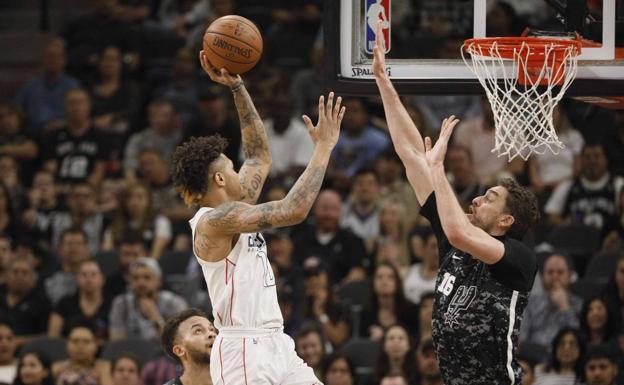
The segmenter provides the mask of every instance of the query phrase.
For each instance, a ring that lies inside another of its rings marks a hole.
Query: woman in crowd
[[[431,292],[435,290],[435,283],[437,278],[439,258],[437,238],[431,229],[428,228],[420,233],[423,240],[422,250],[420,252],[420,263],[414,263],[409,269],[404,279],[404,289],[406,298],[415,304],[419,304],[421,300],[422,295],[427,292]]]
[[[13,385],[53,385],[51,365],[51,361],[44,353],[36,351],[23,353],[20,357],[18,363],[18,374],[13,383]]]
[[[563,328],[554,338],[552,344],[550,357],[547,364],[538,366],[535,371],[535,380],[533,385],[542,385],[579,384],[583,376],[583,358],[585,346],[581,333],[578,330],[570,328]]]
[[[87,321],[82,321],[74,324],[69,331],[67,346],[68,359],[63,361],[57,362],[53,365],[52,370],[56,381],[56,385],[112,385],[110,363],[96,358],[98,349],[94,332],[93,325]]]
[[[616,318],[620,323],[624,318],[624,253],[622,253],[617,260],[615,271],[610,281],[606,286],[602,295],[602,296],[611,306],[615,313]]]
[[[605,299],[598,297],[594,297],[584,303],[583,307],[580,314],[580,321],[581,329],[589,345],[596,345],[610,342],[616,336],[616,332],[620,329],[611,306]]]
[[[129,230],[138,231],[142,234],[147,249],[150,253],[150,257],[158,259],[162,254],[172,238],[172,226],[170,221],[164,215],[157,215],[153,212],[152,205],[152,195],[149,187],[142,183],[137,182],[128,186],[122,195],[118,212],[112,224],[106,231],[102,249],[105,251],[113,250],[118,241],[123,238],[123,234]]]
[[[374,247],[375,261],[377,262],[386,261],[392,264],[402,275],[407,271],[409,264],[409,260],[407,244],[407,223],[405,217],[405,209],[403,204],[396,199],[387,199],[381,204],[381,208],[379,220],[380,224],[379,226],[380,232],[378,237],[375,241]]]
[[[78,293],[62,298],[57,306],[51,314],[48,327],[48,336],[53,337],[68,336],[69,328],[77,321],[84,319],[90,320],[95,325],[95,334],[99,347],[108,340],[108,315],[110,311],[112,299],[104,293],[103,288],[105,280],[100,267],[96,261],[92,260],[87,260],[80,265],[77,277]]]
[[[375,384],[379,384],[384,377],[389,376],[402,376],[407,379],[408,384],[413,384],[416,380],[418,371],[415,352],[415,346],[405,327],[396,324],[387,328],[385,333],[381,342],[379,358],[375,370]]]
[[[112,379],[113,385],[141,385],[141,364],[138,358],[131,354],[121,354],[115,358],[112,364]]]
[[[410,336],[416,336],[418,329],[418,313],[416,307],[408,301],[406,299],[403,293],[403,285],[399,274],[396,268],[391,264],[387,262],[381,262],[375,269],[373,274],[371,295],[368,306],[363,310],[362,315],[360,331],[360,335],[366,337],[379,341],[383,336],[384,330],[393,325],[399,323],[407,325]]]
[[[339,353],[334,353],[327,358],[324,365],[325,380],[324,385],[354,385],[355,375],[353,363],[343,354]]]

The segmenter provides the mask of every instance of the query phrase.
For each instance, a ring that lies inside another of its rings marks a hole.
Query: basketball
[[[253,22],[243,17],[235,15],[228,15],[219,18],[209,25],[205,33],[203,41],[203,49],[207,58],[213,66],[219,69],[224,67],[230,74],[242,74],[253,68],[257,63],[262,55],[263,45],[262,37],[258,29]]]

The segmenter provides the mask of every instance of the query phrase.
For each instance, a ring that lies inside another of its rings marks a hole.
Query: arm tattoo
[[[268,140],[263,123],[255,108],[250,96],[245,88],[243,86],[234,93],[234,98],[241,126],[243,151],[246,159],[255,158],[262,158],[270,156],[268,144]]]

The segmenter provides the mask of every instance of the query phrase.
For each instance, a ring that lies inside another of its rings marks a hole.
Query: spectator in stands
[[[9,207],[15,212],[24,206],[25,196],[25,191],[22,179],[23,174],[16,158],[12,155],[0,153],[0,182],[7,188],[9,195]]]
[[[481,98],[482,115],[471,119],[467,119],[457,125],[453,138],[453,144],[461,146],[469,150],[474,164],[474,168],[481,184],[487,185],[494,182],[501,177],[508,174],[507,171],[513,172],[512,167],[515,163],[508,163],[506,157],[500,157],[490,149],[494,148],[495,138],[495,129],[493,113],[489,102],[485,96]]]
[[[617,359],[619,352],[615,353],[609,345],[600,345],[598,346],[589,347],[587,354],[585,356],[584,372],[586,381],[586,385],[615,385],[618,372],[618,364]]]
[[[403,375],[390,375],[383,377],[379,383],[381,385],[409,385],[409,384],[407,380]]]
[[[318,101],[318,95],[323,94],[323,90],[322,86],[323,82],[325,51],[322,41],[319,38],[314,44],[310,52],[310,58],[311,66],[300,70],[294,73],[290,85],[289,96],[293,101],[293,107],[296,115],[306,114],[311,115],[314,108]]]
[[[160,289],[162,281],[162,272],[157,262],[153,258],[140,257],[130,266],[130,292],[117,296],[113,301],[109,318],[109,325],[110,329],[109,336],[111,341],[127,338],[142,338],[148,340],[158,340],[164,323],[164,319],[188,307],[184,299],[171,292]]]
[[[339,223],[342,207],[342,201],[339,194],[333,190],[323,190],[319,194],[314,207],[314,225],[306,227],[296,234],[293,239],[295,246],[295,254],[299,259],[299,264],[311,257],[319,258],[326,267],[329,275],[330,286],[362,279],[366,276],[364,268],[366,253],[364,245],[361,239],[348,230],[340,228]]]
[[[18,364],[18,375],[12,385],[53,385],[52,364],[49,358],[44,352],[34,351],[30,351],[22,354],[20,357]]]
[[[123,62],[122,53],[118,47],[109,44],[99,54],[97,66],[98,72],[98,79],[90,89],[92,103],[93,121],[95,128],[114,134],[117,138],[121,139],[126,135],[131,132],[138,122],[141,106],[140,90],[136,84],[123,78]]]
[[[535,363],[531,360],[530,360],[525,357],[518,354],[518,362],[521,368],[523,373],[521,385],[533,385],[535,377]]]
[[[4,183],[0,182],[0,231],[12,237],[15,237],[19,235],[19,219],[15,211],[12,206],[10,192]]]
[[[49,277],[44,282],[45,291],[55,307],[62,298],[67,295],[73,295],[77,291],[76,275],[82,263],[90,258],[87,234],[80,227],[70,227],[61,233],[57,252],[59,259],[61,269]]]
[[[549,359],[546,365],[537,365],[535,372],[535,378],[534,385],[574,384],[579,382],[583,375],[583,358],[585,347],[581,334],[578,330],[569,328],[563,328],[557,334],[553,340]]]
[[[151,360],[144,365],[141,376],[142,385],[164,385],[169,379],[180,377],[183,373],[183,367],[164,353],[163,353],[156,358]]]
[[[615,270],[612,277],[609,282],[603,290],[602,297],[608,302],[615,313],[616,319],[621,323],[624,318],[624,253],[621,253],[617,260]]]
[[[279,287],[287,286],[296,292],[297,297],[292,299],[297,303],[301,300],[301,296],[303,291],[304,272],[302,266],[298,266],[295,262],[293,253],[294,249],[294,245],[290,236],[284,232],[276,232],[273,234],[268,234],[264,236],[267,244],[267,252],[271,263],[276,271],[276,277]]]
[[[405,206],[396,198],[389,198],[381,202],[379,212],[379,235],[374,241],[373,252],[375,264],[381,261],[386,261],[391,263],[404,277],[409,267],[409,261],[407,236],[408,226],[405,213]]]
[[[278,288],[277,292],[278,296],[278,301],[284,322],[284,333],[288,335],[292,338],[294,338],[303,321],[298,308],[295,304],[295,291],[291,286],[287,285],[278,284]]]
[[[404,168],[400,159],[393,148],[389,147],[388,149],[378,156],[374,163],[374,167],[380,187],[380,200],[396,199],[404,206],[404,214],[406,224],[409,228],[416,222],[420,208],[413,189],[406,180],[403,174]]]
[[[147,0],[117,0],[113,6],[112,15],[115,19],[132,23],[139,24],[148,19],[151,13],[150,5],[151,3]]]
[[[173,187],[168,169],[167,162],[159,151],[152,149],[144,149],[139,156],[139,173],[140,179],[150,187],[152,195],[153,210],[167,217],[171,221],[174,226],[183,224],[185,230],[188,226],[188,220],[195,213],[185,205],[181,199],[179,194]]]
[[[283,180],[286,185],[292,185],[304,169],[311,157],[314,147],[312,141],[307,133],[307,129],[302,119],[294,114],[292,101],[287,96],[283,96],[274,98],[268,106],[268,111],[269,117],[264,120],[264,124],[272,157],[271,177]]]
[[[118,0],[98,0],[89,2],[87,12],[64,26],[61,34],[67,42],[68,54],[68,67],[71,73],[77,76],[86,83],[93,78],[95,65],[97,61],[97,55],[107,46],[118,46],[130,67],[135,67],[138,63],[138,53],[141,41],[141,36],[132,24],[120,19]]]
[[[392,265],[386,262],[382,262],[377,265],[374,271],[371,282],[371,294],[368,305],[363,309],[360,330],[360,335],[365,336],[377,341],[383,339],[384,331],[389,327],[398,323],[405,325],[409,328],[408,331],[411,336],[416,336],[418,331],[418,316],[416,307],[407,301],[403,293],[403,288],[402,281],[398,272]]]
[[[170,380],[166,385],[212,385],[210,373],[210,357],[213,344],[217,335],[217,331],[204,312],[197,309],[188,309],[168,319],[162,334],[162,343],[165,353],[184,366],[184,373],[180,376]]]
[[[414,346],[411,338],[406,328],[398,324],[394,324],[386,329],[381,340],[380,351],[377,363],[375,369],[375,375],[376,383],[381,383],[383,378],[387,376],[402,376],[406,379],[406,383],[411,384],[417,379],[418,371]]]
[[[447,169],[450,174],[449,178],[456,196],[462,208],[466,209],[472,204],[472,200],[477,197],[484,195],[486,191],[486,187],[481,184],[475,170],[471,152],[465,147],[459,145],[455,145],[448,148],[446,157]]]
[[[73,89],[79,87],[79,82],[73,77],[65,73],[65,68],[67,60],[65,42],[59,38],[53,38],[44,48],[42,60],[42,72],[32,78],[24,84],[18,93],[15,100],[25,112],[27,126],[30,133],[39,134],[42,130],[49,131],[57,129],[62,125],[65,118],[64,101],[68,92]]]
[[[369,254],[372,250],[374,241],[379,235],[380,216],[379,197],[379,184],[374,170],[369,168],[362,168],[355,173],[350,197],[343,207],[341,222],[341,227],[349,229],[355,234],[364,240]]]
[[[97,354],[98,348],[93,325],[87,321],[81,321],[73,325],[69,331],[67,343],[67,349],[68,359],[66,360],[57,362],[52,365],[52,372],[56,380],[57,384],[68,385],[82,385],[86,384],[95,385],[112,385],[110,362],[98,359]]]
[[[187,47],[183,47],[178,50],[173,61],[171,71],[171,78],[168,83],[156,88],[153,93],[153,97],[171,101],[180,115],[184,126],[186,127],[191,123],[195,117],[197,104],[199,99],[199,86],[197,76],[197,58],[193,51]]]
[[[36,282],[35,273],[30,261],[21,258],[17,258],[8,263],[6,285],[0,286],[0,314],[3,314],[13,326],[13,330],[15,335],[15,343],[20,346],[29,341],[44,334],[46,330],[47,321],[50,311],[50,304],[43,294],[36,289]]]
[[[610,160],[611,170],[614,175],[624,176],[624,155],[621,150],[624,146],[624,110],[612,110],[612,119],[613,127],[608,127],[605,131],[604,138],[601,138],[601,142],[604,144],[608,159]]]
[[[601,231],[604,247],[611,245],[619,238],[621,230],[620,218],[622,209],[620,205],[622,191],[624,191],[624,177],[612,175],[609,171],[609,166],[604,147],[597,143],[587,143],[583,148],[580,165],[580,175],[574,179],[561,184],[555,189],[544,209],[549,216],[549,221],[555,226],[563,224],[581,224],[594,227]]]
[[[594,297],[584,303],[580,313],[580,330],[584,335],[585,339],[589,346],[593,345],[597,345],[609,342],[613,342],[620,327],[618,320],[616,319],[616,315],[609,303],[604,299],[600,297]]]
[[[313,258],[308,258],[304,263],[304,272],[305,278],[302,316],[306,319],[318,324],[323,334],[333,346],[340,346],[347,340],[350,329],[342,308],[337,300],[335,291],[332,291],[328,281],[328,274],[320,260]]]
[[[42,246],[46,251],[51,251],[53,242],[52,233],[52,219],[62,210],[55,186],[54,175],[46,170],[40,170],[35,173],[31,188],[28,192],[28,208],[22,214],[22,221],[25,230],[35,238],[38,244]]]
[[[325,342],[321,331],[315,323],[307,323],[301,327],[295,338],[295,347],[297,353],[309,367],[313,369],[314,373],[317,378],[323,378],[323,364],[326,354]]]
[[[86,233],[90,253],[95,254],[99,251],[102,243],[102,237],[108,221],[103,214],[97,211],[97,192],[91,184],[84,182],[74,184],[70,188],[66,200],[66,204],[68,211],[61,211],[55,212],[52,221],[52,239],[54,245],[60,245],[60,235],[67,229],[74,227],[80,228]]]
[[[432,336],[432,318],[433,314],[434,292],[427,292],[422,295],[418,309],[419,341],[426,339],[430,339]]]
[[[138,357],[132,354],[122,353],[116,357],[112,363],[111,368],[112,385],[142,385],[141,378],[141,372],[142,366]]]
[[[124,293],[126,290],[130,281],[130,267],[139,257],[147,257],[147,251],[141,234],[135,231],[127,231],[119,241],[116,248],[118,260],[119,270],[106,279],[105,292],[112,298]]]
[[[578,175],[580,164],[580,157],[584,144],[584,140],[581,134],[572,126],[563,108],[558,104],[553,111],[553,124],[559,140],[566,146],[555,155],[550,151],[545,151],[529,158],[529,177],[531,186],[537,193],[541,193],[547,197],[559,185],[564,182],[571,180]]]
[[[172,231],[171,222],[165,216],[157,214],[153,209],[152,204],[152,195],[148,186],[144,183],[136,182],[129,185],[122,194],[118,211],[110,227],[106,230],[102,246],[102,250],[109,251],[114,249],[114,245],[122,239],[124,234],[129,230],[139,232],[142,236],[148,255],[153,258],[159,259],[172,239]]]
[[[544,260],[542,274],[543,292],[532,294],[526,307],[520,332],[521,340],[547,347],[557,333],[564,327],[578,327],[579,323],[578,315],[582,306],[582,299],[570,292],[570,286],[573,269],[570,260],[559,253],[553,253]]]
[[[15,256],[12,243],[13,239],[7,233],[0,232],[0,285],[6,283],[6,274],[8,267],[7,267],[9,263]]]
[[[38,153],[38,147],[33,137],[25,132],[25,117],[21,108],[13,104],[2,104],[0,107],[0,154],[12,156],[21,164],[22,177],[24,182],[29,182],[34,172],[34,162],[36,161]]]
[[[403,281],[405,294],[406,298],[415,304],[419,304],[421,299],[422,295],[428,292],[434,292],[437,275],[439,259],[437,238],[431,229],[427,229],[423,235],[424,243],[421,258],[421,262],[411,265]]]
[[[325,373],[324,384],[327,385],[355,385],[355,369],[353,364],[346,355],[339,353],[334,353],[326,358],[323,368],[323,372]]]
[[[435,350],[432,339],[427,338],[420,341],[416,349],[416,358],[418,370],[418,376],[420,380],[419,385],[443,385]]]
[[[105,137],[93,127],[91,116],[91,104],[88,93],[82,89],[71,89],[65,97],[65,106],[67,113],[66,123],[61,126],[55,131],[48,134],[41,144],[43,167],[54,174],[62,184],[78,182],[88,182],[96,187],[100,183],[105,174],[106,144]]]
[[[136,179],[136,174],[139,164],[139,156],[142,150],[149,148],[156,149],[168,160],[176,146],[181,141],[183,132],[180,123],[179,117],[172,103],[168,100],[160,99],[150,102],[148,109],[148,120],[149,126],[144,130],[134,134],[130,137],[125,147],[124,162],[124,174],[128,180],[132,181]]]
[[[0,319],[0,383],[11,384],[17,375],[17,361],[15,355],[17,347],[13,330],[13,328],[8,319]]]
[[[77,284],[78,288],[77,293],[63,297],[52,312],[49,320],[48,329],[48,336],[53,337],[67,337],[71,326],[79,320],[84,319],[88,320],[93,323],[95,336],[99,346],[102,346],[108,339],[108,315],[110,311],[112,299],[108,293],[103,292],[104,278],[99,265],[95,260],[86,260],[81,263],[77,275]]]
[[[358,170],[368,166],[380,154],[388,148],[389,142],[387,136],[382,132],[369,124],[369,116],[363,100],[354,98],[345,100],[343,103],[349,111],[342,123],[343,127],[339,140],[335,148],[332,156],[334,164],[333,177],[338,179],[337,182],[345,183],[344,179],[354,177]]]
[[[241,148],[241,132],[239,124],[230,112],[230,97],[229,92],[220,85],[205,85],[199,88],[199,101],[197,105],[198,113],[198,121],[193,123],[186,132],[185,140],[192,136],[206,136],[216,134],[220,135],[228,140],[228,145],[223,153],[232,161],[237,169],[240,165],[239,153]]]

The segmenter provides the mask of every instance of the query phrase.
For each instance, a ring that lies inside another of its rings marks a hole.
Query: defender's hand
[[[209,75],[210,79],[216,82],[227,86],[230,88],[234,88],[238,86],[242,83],[242,78],[238,75],[232,75],[224,68],[217,70],[209,61],[203,50],[200,50],[199,56],[200,62],[204,71]]]
[[[334,93],[330,92],[327,103],[324,102],[324,96],[320,96],[319,100],[318,115],[318,121],[315,127],[310,119],[306,114],[302,117],[308,129],[308,131],[313,141],[317,146],[321,145],[333,150],[338,140],[340,129],[340,125],[345,113],[345,106],[341,107],[342,98],[338,97],[335,104],[333,103]]]
[[[372,70],[375,77],[380,77],[386,75],[385,52],[385,42],[383,37],[382,22],[381,20],[377,22],[376,31],[375,45],[373,49],[373,59]]]
[[[432,148],[430,136],[425,138],[425,142],[426,160],[430,167],[443,164],[449,141],[455,126],[460,120],[453,115],[448,118],[444,119],[438,140],[433,148]]]

